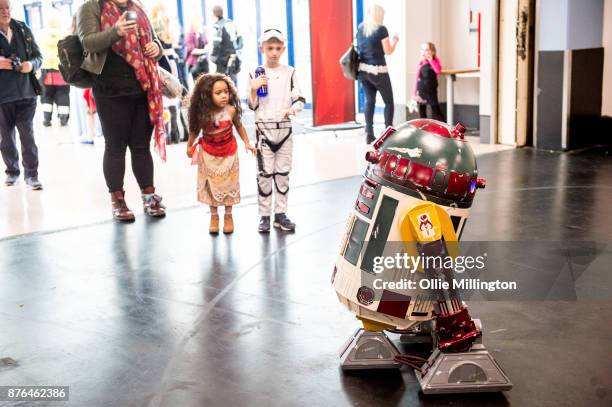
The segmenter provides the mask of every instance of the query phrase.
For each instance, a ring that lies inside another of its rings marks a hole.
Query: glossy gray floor
[[[17,364],[0,365],[0,385],[70,385],[71,405],[80,406],[384,405],[527,406],[612,406],[612,323],[612,301],[473,302],[470,313],[483,321],[485,342],[516,387],[506,394],[423,396],[411,370],[344,374],[338,367],[337,350],[359,324],[338,302],[329,282],[344,224],[357,192],[359,178],[348,178],[292,190],[290,215],[299,224],[296,234],[258,235],[256,207],[251,198],[235,210],[236,234],[228,236],[209,237],[205,208],[171,211],[166,219],[152,222],[141,215],[134,224],[124,225],[107,222],[49,233],[31,234],[0,241],[0,358],[13,358]],[[479,157],[479,172],[488,179],[488,188],[479,192],[463,240],[569,240],[612,241],[612,159],[602,154],[553,154],[523,149]]]

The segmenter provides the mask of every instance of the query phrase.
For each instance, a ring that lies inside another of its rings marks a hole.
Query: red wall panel
[[[339,64],[339,59],[348,48],[353,40],[352,0],[310,0],[310,17],[313,101],[313,125],[317,126],[342,123],[355,120],[355,105],[354,82],[346,79]]]

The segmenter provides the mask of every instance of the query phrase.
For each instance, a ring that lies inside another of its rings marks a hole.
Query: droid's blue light
[[[471,194],[474,193],[474,192],[476,188],[476,180],[472,180],[470,186],[470,192]]]

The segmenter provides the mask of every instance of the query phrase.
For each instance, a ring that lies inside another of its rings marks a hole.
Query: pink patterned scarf
[[[130,0],[127,4],[128,10],[137,12],[138,32],[131,32],[123,37],[112,46],[112,50],[126,61],[135,71],[136,77],[143,90],[147,92],[148,107],[150,120],[154,128],[155,150],[162,160],[166,162],[166,133],[163,118],[163,107],[162,94],[156,59],[145,57],[143,51],[145,46],[153,40],[151,24],[144,10],[137,4]],[[113,1],[105,1],[101,15],[101,30],[112,28],[122,15],[121,11]]]

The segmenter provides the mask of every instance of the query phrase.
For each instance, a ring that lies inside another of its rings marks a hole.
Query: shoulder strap
[[[28,40],[26,32],[27,25],[23,22],[18,20],[13,20],[15,23],[17,28],[17,32],[24,44],[25,45],[26,57],[28,60],[31,56],[32,50],[31,46],[31,42],[29,41]]]

